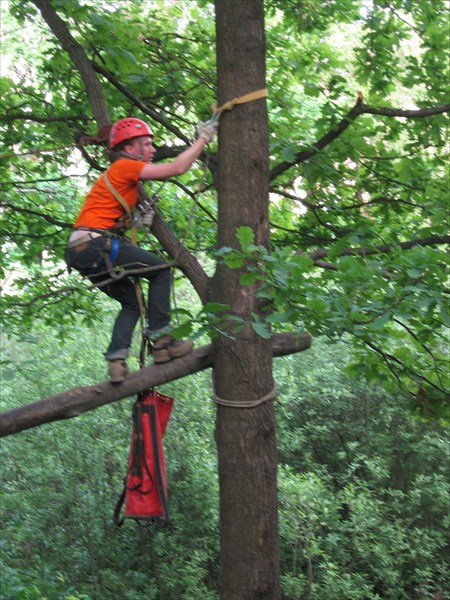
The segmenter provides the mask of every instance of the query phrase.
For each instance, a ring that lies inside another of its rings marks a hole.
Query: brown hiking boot
[[[108,369],[111,383],[119,383],[124,381],[128,374],[128,368],[126,363],[124,359],[116,359],[108,361]]]
[[[186,340],[177,340],[171,334],[166,334],[153,343],[152,352],[154,363],[162,363],[170,361],[170,360],[184,356],[191,352],[193,348],[193,342]]]

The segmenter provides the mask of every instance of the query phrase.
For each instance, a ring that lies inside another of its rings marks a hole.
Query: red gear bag
[[[164,453],[162,441],[171,412],[174,400],[152,389],[138,398],[133,407],[133,431],[128,465],[128,469],[123,492],[114,512],[114,523],[119,526],[123,524],[125,518],[131,518],[140,521],[152,521],[161,526],[167,525],[169,518],[166,488],[166,475]],[[125,516],[120,520],[120,511],[125,502]]]

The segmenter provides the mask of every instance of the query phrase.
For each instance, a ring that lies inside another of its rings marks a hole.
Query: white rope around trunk
[[[225,406],[235,408],[252,408],[257,406],[267,401],[271,400],[275,397],[276,393],[276,386],[275,384],[270,392],[264,396],[258,399],[245,401],[246,400],[230,400],[219,398],[215,393],[214,398],[215,403]]]

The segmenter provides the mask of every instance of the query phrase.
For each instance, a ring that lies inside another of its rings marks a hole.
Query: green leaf
[[[258,273],[254,272],[248,272],[241,275],[240,280],[240,285],[245,286],[250,285],[254,285],[261,277]]]
[[[221,303],[215,302],[208,302],[203,306],[202,311],[206,313],[220,313],[226,311],[230,308],[229,305]]]
[[[251,228],[247,226],[242,226],[237,229],[236,234],[241,246],[242,250],[246,252],[249,246],[253,244],[254,238],[254,234]]]
[[[252,320],[251,325],[254,331],[261,337],[265,339],[268,339],[272,337],[271,333],[270,332],[263,323],[259,322],[255,322],[253,321]]]
[[[281,151],[280,155],[281,159],[289,163],[294,163],[296,159],[296,153],[293,147],[284,147]]]
[[[227,266],[232,269],[238,268],[242,267],[244,263],[244,258],[239,254],[235,253],[231,253],[229,254],[224,256],[224,261]]]
[[[220,257],[231,252],[233,252],[233,248],[227,246],[223,246],[216,251],[215,254],[218,257]]]

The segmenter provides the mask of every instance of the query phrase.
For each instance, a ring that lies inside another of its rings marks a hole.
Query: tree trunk
[[[222,336],[215,341],[214,382],[218,403],[216,433],[219,461],[221,540],[220,591],[222,600],[280,599],[276,477],[277,466],[274,409],[272,401],[268,400],[252,408],[245,408],[241,403],[264,398],[273,390],[271,342],[257,335],[249,323],[233,338]],[[244,224],[253,230],[258,244],[268,244],[268,191],[269,185],[267,108],[264,100],[257,100],[237,107],[221,116],[219,138],[220,161],[219,168],[219,221],[218,246],[238,247],[236,229]],[[218,67],[218,104],[265,87],[265,57],[263,0],[215,0]],[[243,271],[219,265],[213,279],[213,298],[231,306],[230,312],[250,323],[253,314],[260,311],[253,286],[241,287],[238,280]],[[220,404],[220,399],[235,402],[233,407]]]

